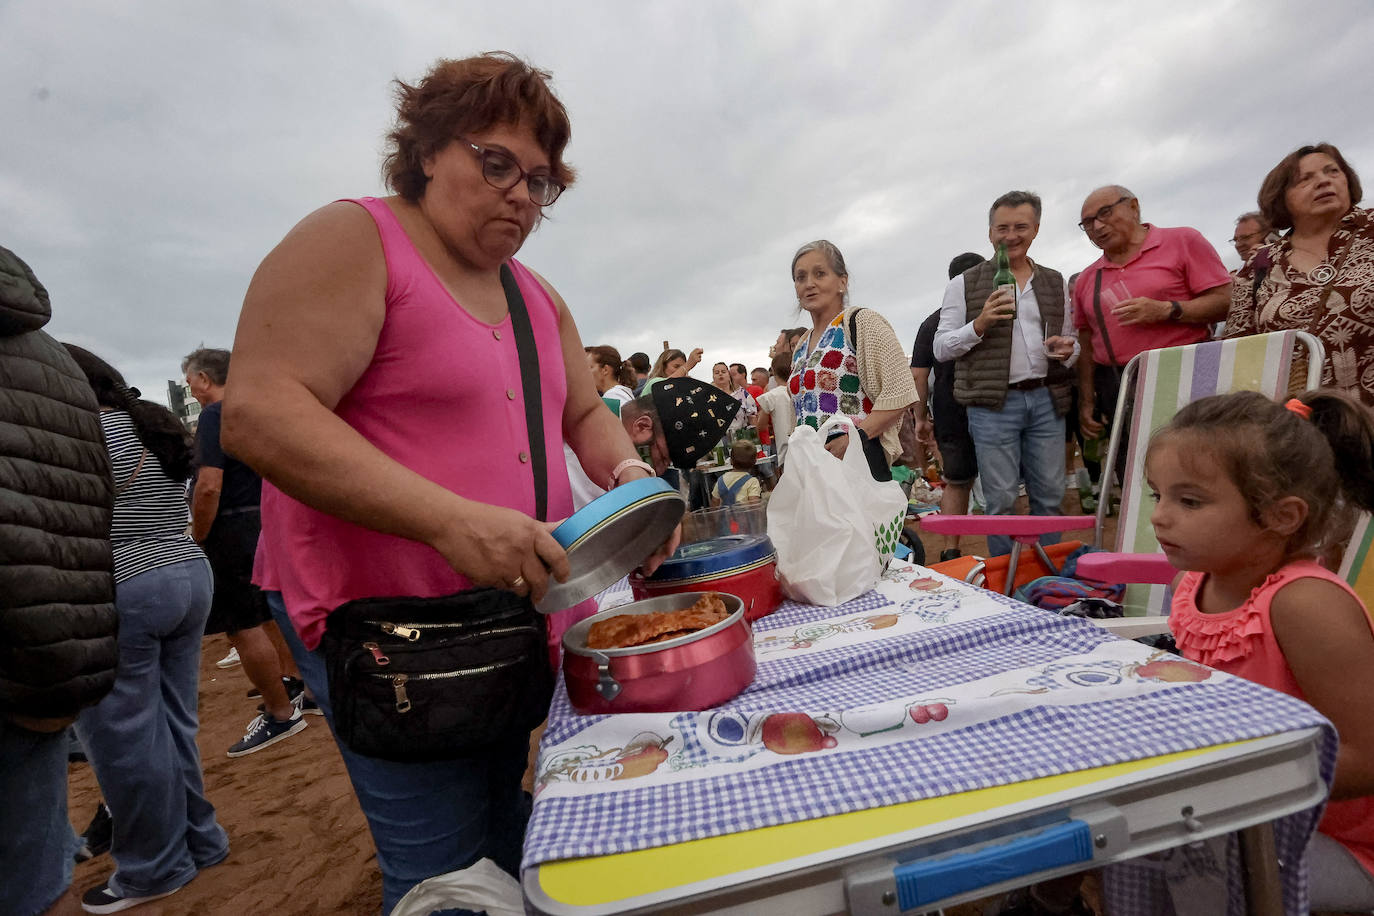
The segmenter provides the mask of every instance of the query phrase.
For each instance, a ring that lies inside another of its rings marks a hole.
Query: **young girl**
[[[1308,851],[1313,910],[1363,910],[1374,907],[1374,712],[1374,625],[1365,607],[1346,583],[1318,562],[1348,538],[1355,510],[1374,510],[1374,419],[1368,409],[1337,391],[1309,391],[1281,406],[1252,391],[1205,398],[1186,406],[1151,441],[1146,457],[1146,477],[1156,503],[1151,520],[1165,556],[1179,570],[1169,623],[1183,656],[1305,700],[1335,724],[1341,742],[1329,803]]]

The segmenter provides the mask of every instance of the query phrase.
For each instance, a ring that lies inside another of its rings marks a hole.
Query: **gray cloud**
[[[1364,56],[1374,32],[1362,0],[1327,3],[1319,16],[1278,0],[1224,4],[1160,3],[1143,19],[1139,9],[1080,4],[578,3],[209,3],[12,1],[0,7],[0,99],[7,118],[0,156],[0,242],[26,257],[54,294],[53,333],[102,353],[152,395],[193,346],[229,344],[243,293],[261,257],[305,214],[335,198],[382,193],[378,167],[391,114],[390,79],[418,77],[435,58],[507,48],[550,70],[575,124],[569,154],[581,177],[520,254],[564,293],[587,341],[655,352],[661,342],[707,348],[709,357],[760,364],[779,327],[797,322],[787,267],[798,244],[825,236],[845,250],[855,302],[880,309],[905,338],[938,302],[951,255],[986,248],[986,205],[1010,187],[1038,190],[1046,205],[1036,259],[1071,273],[1097,256],[1074,226],[1083,196],[1096,185],[1117,181],[1133,188],[1152,222],[1198,227],[1233,264],[1228,245],[1234,215],[1250,208],[1263,173],[1292,147],[1319,138],[1338,143],[1357,168],[1374,169],[1374,127],[1352,101],[1372,97]]]

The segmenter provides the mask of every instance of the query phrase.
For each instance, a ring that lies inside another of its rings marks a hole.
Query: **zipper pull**
[[[373,642],[365,642],[361,645],[372,654],[377,665],[382,666],[388,665],[390,660],[382,651],[377,643]]]
[[[404,674],[398,674],[391,679],[393,684],[396,700],[396,709],[398,713],[404,713],[409,711],[411,707],[411,703],[407,695],[405,688],[405,684],[408,680],[408,676]]]
[[[383,622],[380,626],[385,634],[399,636],[412,642],[417,641],[420,637],[420,632],[419,630],[388,622]]]

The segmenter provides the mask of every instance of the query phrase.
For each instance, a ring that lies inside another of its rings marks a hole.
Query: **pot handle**
[[[622,692],[622,687],[610,672],[610,657],[600,653],[593,653],[593,657],[597,664],[598,680],[596,687],[598,694],[607,701],[612,701]]]

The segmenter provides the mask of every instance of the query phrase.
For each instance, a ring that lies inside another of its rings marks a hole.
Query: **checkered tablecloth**
[[[701,712],[582,716],[573,711],[560,684],[540,750],[534,810],[527,833],[524,867],[559,859],[617,853],[984,788],[1316,726],[1325,728],[1324,777],[1330,781],[1336,745],[1329,724],[1306,704],[1267,689],[1116,638],[1083,620],[1062,618],[907,564],[894,563],[876,589],[836,609],[787,604],[754,625],[758,672],[752,686],[725,706]],[[1297,862],[1319,812],[1287,817],[1277,832],[1281,857]],[[1285,897],[1296,913],[1306,904],[1301,876],[1286,874]],[[601,596],[603,608],[628,600],[628,589],[614,586]]]

